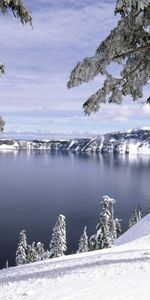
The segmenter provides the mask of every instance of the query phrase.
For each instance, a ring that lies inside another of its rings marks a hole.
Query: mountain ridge
[[[134,130],[121,131],[102,134],[96,136],[91,138],[59,139],[51,139],[41,140],[37,139],[31,140],[24,140],[1,138],[0,141],[0,150],[41,150],[62,151],[81,152],[116,153],[146,154],[150,154],[150,129],[132,129]]]

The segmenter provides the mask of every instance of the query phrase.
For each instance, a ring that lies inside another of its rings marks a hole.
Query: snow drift
[[[149,282],[150,276],[150,213],[126,232],[116,241],[116,245],[112,248],[80,254],[76,254],[53,259],[49,260],[6,269],[0,271],[0,299],[15,300],[78,300],[82,299],[121,300],[125,300],[129,299],[136,300],[149,300],[150,286]]]

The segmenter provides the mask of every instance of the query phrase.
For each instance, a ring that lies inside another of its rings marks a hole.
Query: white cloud
[[[142,114],[145,116],[150,116],[150,106],[147,104],[146,104],[142,106]]]
[[[1,35],[1,59],[6,67],[6,74],[0,82],[1,96],[1,111],[28,111],[32,110],[36,107],[49,108],[65,110],[80,110],[84,100],[97,89],[96,81],[88,86],[84,86],[79,89],[68,91],[66,85],[70,72],[74,64],[86,54],[92,54],[99,41],[106,35],[105,31],[109,31],[114,22],[113,15],[113,8],[112,4],[102,3],[99,6],[99,1],[94,2],[90,1],[80,1],[81,9],[76,9],[76,1],[70,1],[70,6],[66,8],[66,1],[61,1],[61,5],[54,1],[48,2],[46,7],[42,5],[40,9],[35,6],[36,10],[34,12],[34,2],[30,1],[33,7],[33,17],[34,29],[32,30],[30,26],[21,26],[14,18],[4,17],[0,19]],[[107,10],[107,20],[104,14]],[[87,3],[94,3],[88,6]],[[55,9],[52,8],[55,3]]]
[[[101,40],[103,40],[117,22],[117,18],[114,18],[113,12],[115,1],[83,0],[79,1],[73,0],[40,0],[34,1],[27,1],[28,7],[32,9],[33,13],[33,22],[34,26],[33,31],[30,26],[21,26],[14,18],[4,17],[0,18],[1,36],[1,60],[6,66],[6,75],[0,80],[1,102],[1,114],[6,115],[7,128],[10,130],[16,126],[17,130],[49,130],[66,132],[79,131],[97,132],[101,131],[105,131],[111,128],[121,129],[123,125],[131,128],[131,122],[134,124],[140,123],[140,115],[144,118],[149,116],[149,112],[148,108],[143,108],[141,114],[141,107],[134,105],[103,105],[97,114],[93,114],[89,117],[85,117],[82,109],[82,105],[85,100],[99,88],[103,81],[103,77],[98,77],[93,81],[78,88],[67,90],[66,85],[70,72],[78,60],[86,56],[92,55]]]
[[[80,10],[74,8],[74,7],[67,9],[63,5],[61,9],[55,5],[55,9],[52,9],[50,5],[41,10],[33,11],[33,29],[29,26],[21,26],[17,20],[9,17],[4,17],[0,19],[1,33],[1,39],[3,42],[1,47],[10,49],[10,46],[17,49],[21,48],[36,47],[40,48],[49,46],[53,47],[57,43],[57,47],[61,50],[62,43],[69,44],[76,47],[76,48],[87,46],[87,42],[89,47],[95,49],[95,44],[104,38],[117,21],[117,18],[113,18],[113,13],[114,5],[102,2],[100,5],[97,2],[96,4],[83,6]],[[89,41],[90,43],[92,37],[92,44],[89,45]],[[107,18],[105,17],[107,12]],[[51,51],[50,47],[48,51]]]

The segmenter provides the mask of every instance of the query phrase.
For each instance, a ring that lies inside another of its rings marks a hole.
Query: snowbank
[[[147,215],[146,217],[120,237],[113,248],[104,250],[72,255],[17,267],[6,269],[0,271],[0,299],[5,300],[79,300],[83,299],[90,300],[90,299],[97,300],[149,300],[150,288],[149,280],[150,276],[150,215]]]

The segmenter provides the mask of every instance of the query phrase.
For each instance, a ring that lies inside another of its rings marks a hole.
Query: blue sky
[[[103,77],[97,78],[93,81],[83,85],[78,88],[67,90],[66,84],[68,80],[70,72],[77,62],[86,56],[92,56],[100,42],[104,39],[117,22],[117,17],[115,17],[113,12],[115,1],[87,0],[26,0],[25,3],[32,12],[33,20],[33,30],[29,25],[23,26],[11,15],[0,18],[1,38],[0,57],[6,68],[6,74],[0,80],[1,101],[0,112],[6,122],[6,131],[27,132],[38,132],[62,134],[77,134],[91,135],[103,132],[133,128],[146,126],[150,126],[150,111],[149,107],[138,105],[129,101],[125,101],[122,106],[112,105],[103,105],[98,113],[93,114],[89,117],[85,117],[82,107],[83,102],[100,87],[103,81]],[[147,87],[145,93],[149,95]]]

